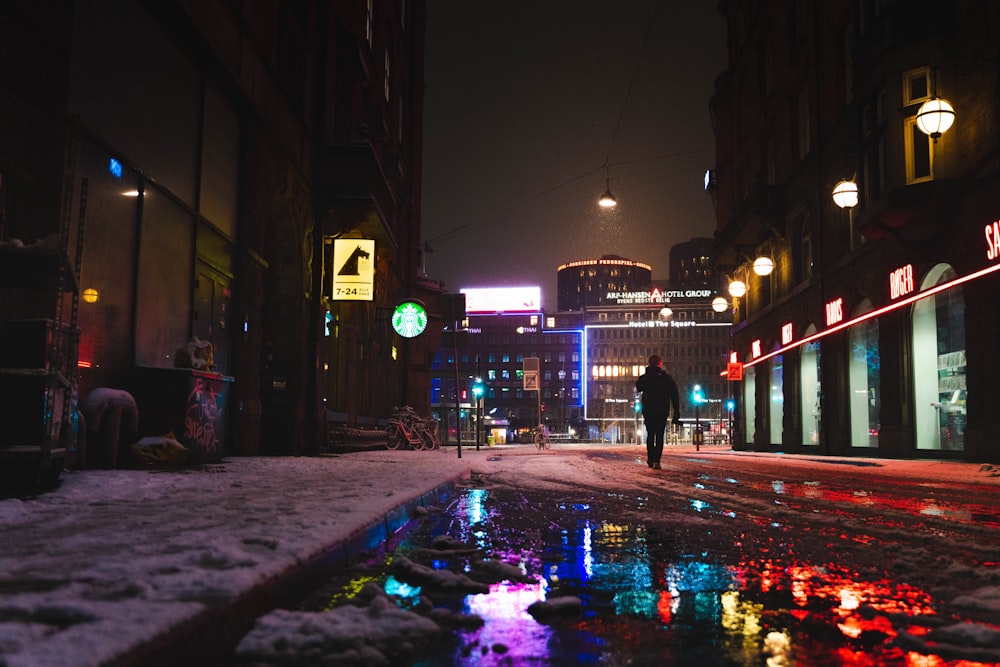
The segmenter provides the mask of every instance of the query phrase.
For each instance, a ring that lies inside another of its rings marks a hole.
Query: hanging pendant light
[[[604,208],[612,208],[616,206],[617,202],[610,189],[610,178],[607,178],[607,188],[605,192],[598,201],[599,205]]]

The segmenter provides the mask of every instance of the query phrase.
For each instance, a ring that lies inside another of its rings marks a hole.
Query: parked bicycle
[[[551,439],[547,429],[544,424],[539,424],[536,428],[532,430],[532,435],[533,441],[538,450],[540,451],[547,448],[551,448]]]
[[[414,450],[435,449],[441,448],[436,436],[437,421],[432,418],[421,417],[411,406],[395,407],[393,414],[387,421],[387,447],[392,450],[396,450],[405,444]]]

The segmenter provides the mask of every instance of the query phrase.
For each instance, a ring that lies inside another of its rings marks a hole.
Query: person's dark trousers
[[[666,416],[659,416],[652,415],[644,417],[645,426],[647,431],[647,438],[646,442],[647,450],[647,463],[651,466],[660,464],[664,443],[664,434],[667,420]]]

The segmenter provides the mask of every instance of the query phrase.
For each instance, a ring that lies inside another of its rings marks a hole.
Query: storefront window
[[[869,319],[851,327],[849,335],[850,354],[849,367],[851,443],[852,447],[878,447],[880,399],[880,362],[878,338],[878,323],[876,319]],[[858,314],[871,310],[870,303],[866,301]]]
[[[769,414],[770,444],[778,444],[782,443],[784,401],[783,394],[783,355],[777,355],[771,359],[770,366]]]
[[[920,300],[914,305],[912,322],[913,328],[913,370],[916,413],[916,441],[918,449],[939,450],[963,450],[966,419],[966,362],[964,297],[960,287],[955,287]],[[957,275],[949,265],[938,265],[928,275],[920,288],[924,289],[953,280]],[[930,411],[923,406],[933,406]]]
[[[800,367],[800,378],[802,426],[802,444],[807,445],[818,445],[821,413],[820,392],[821,388],[820,371],[820,342],[813,342],[803,345],[801,354]],[[810,326],[805,335],[811,335],[815,332],[815,328]]]
[[[744,395],[743,406],[745,425],[744,429],[746,434],[746,443],[753,443],[756,438],[756,394],[755,367],[748,367],[744,369],[743,388]]]

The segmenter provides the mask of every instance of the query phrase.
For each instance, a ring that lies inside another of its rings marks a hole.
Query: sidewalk
[[[377,547],[420,507],[444,503],[455,484],[492,453],[471,448],[459,460],[454,449],[433,452],[379,451],[305,458],[231,458],[220,463],[172,470],[65,471],[58,489],[32,500],[0,500],[0,620],[0,663],[6,667],[203,664],[213,647],[245,634],[254,618],[286,600],[290,601],[362,551]]]

